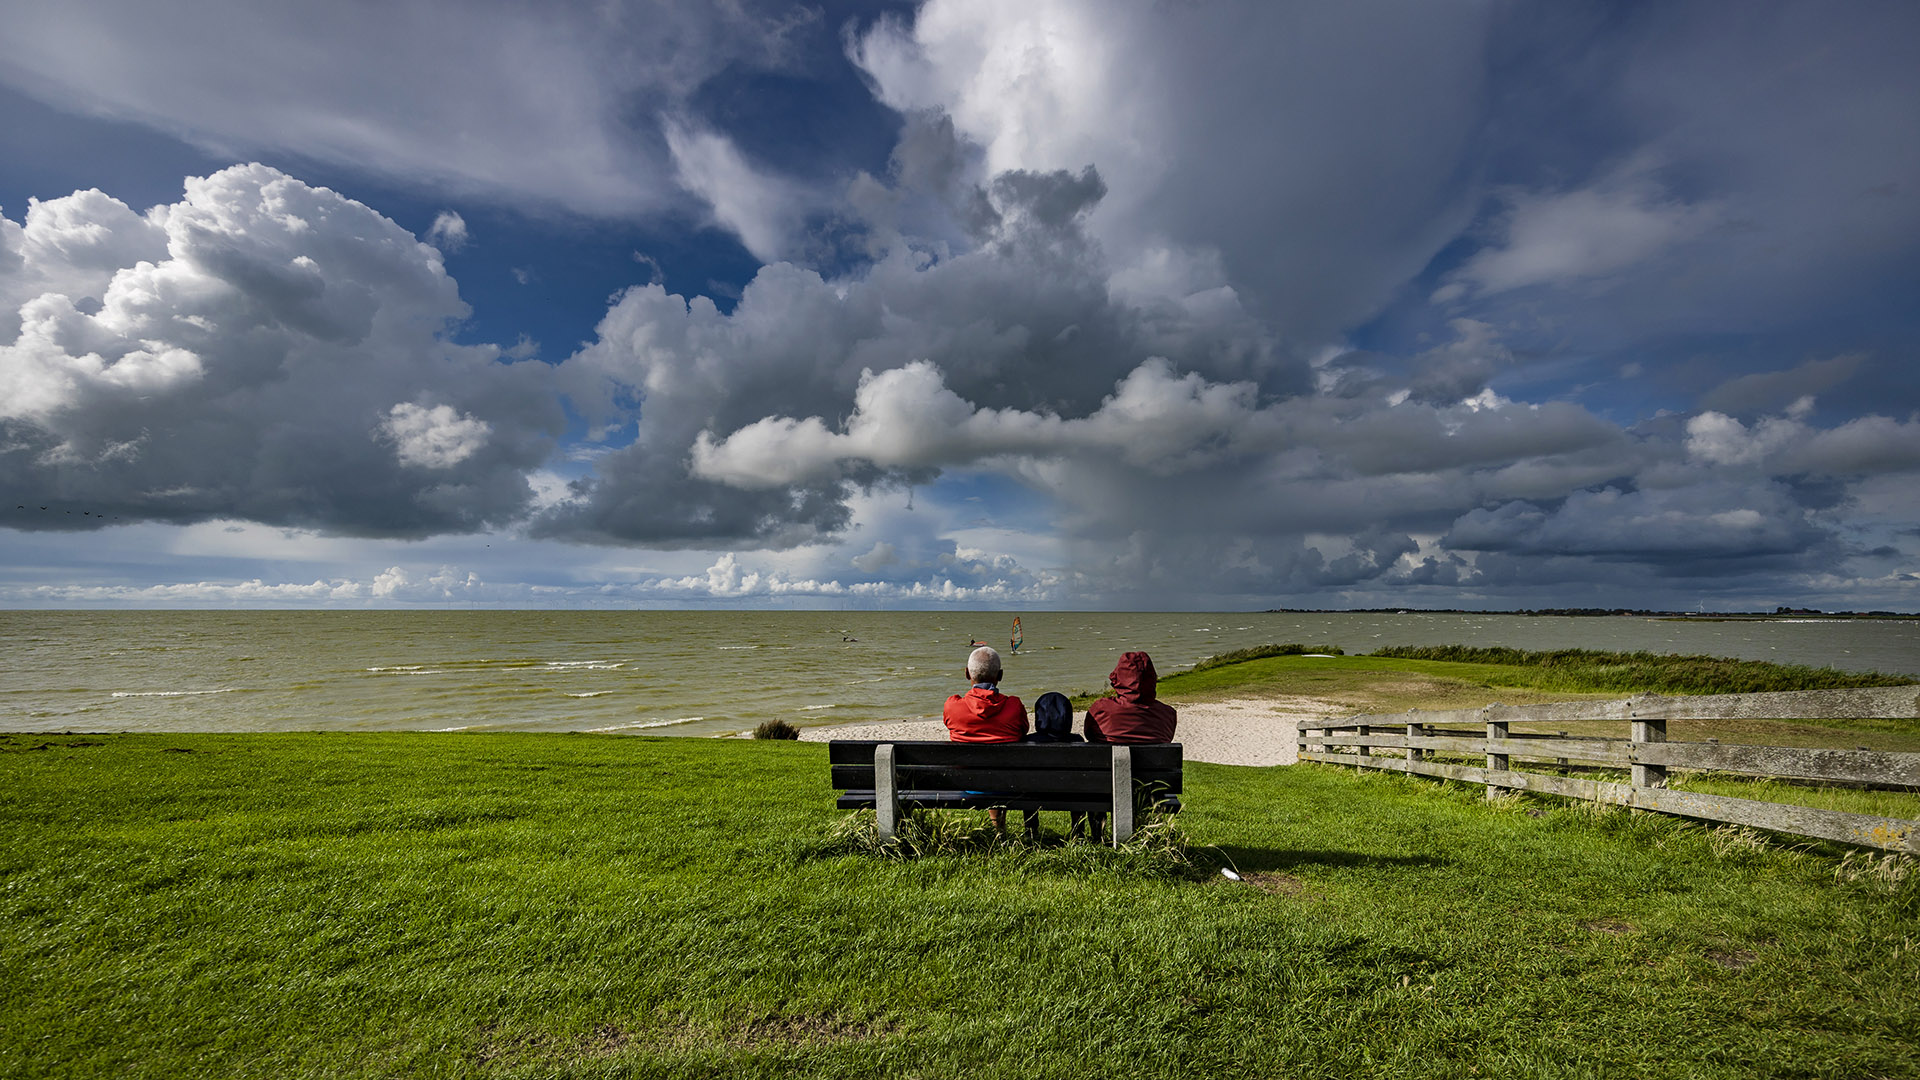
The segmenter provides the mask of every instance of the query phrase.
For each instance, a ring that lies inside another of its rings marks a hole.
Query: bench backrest
[[[1103,794],[1110,791],[1112,747],[1105,744],[971,744],[940,741],[893,742],[896,783],[901,793],[949,790],[1060,794]],[[1181,744],[1130,745],[1133,781],[1168,794],[1181,794],[1183,751]],[[833,740],[828,744],[833,787],[844,790],[874,789],[874,749],[881,741]]]

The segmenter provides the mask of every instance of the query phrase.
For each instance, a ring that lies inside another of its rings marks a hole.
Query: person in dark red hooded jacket
[[[1173,707],[1157,699],[1157,675],[1148,653],[1135,651],[1123,654],[1110,675],[1109,682],[1117,692],[1115,697],[1096,700],[1086,710],[1083,730],[1088,742],[1123,744],[1166,743],[1173,741],[1178,715]]]

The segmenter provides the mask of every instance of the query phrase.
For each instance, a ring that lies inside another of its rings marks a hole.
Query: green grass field
[[[8,736],[0,751],[0,1077],[666,1077],[779,1075],[941,1077],[1920,1077],[1920,877],[1816,847],[1774,846],[1661,818],[1518,800],[1487,803],[1477,790],[1316,766],[1264,770],[1190,763],[1182,827],[1204,865],[1186,874],[1126,855],[1057,847],[905,860],[829,854],[836,813],[819,744],[544,735]],[[1238,866],[1246,882],[1221,879],[1207,860]]]

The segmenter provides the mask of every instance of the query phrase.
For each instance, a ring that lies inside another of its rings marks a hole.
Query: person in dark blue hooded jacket
[[[1068,698],[1058,692],[1050,692],[1040,696],[1035,702],[1033,708],[1035,730],[1020,741],[1030,743],[1080,743],[1086,741],[1072,730],[1072,708]]]

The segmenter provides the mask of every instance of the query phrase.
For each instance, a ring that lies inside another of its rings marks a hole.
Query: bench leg
[[[1132,837],[1135,825],[1135,799],[1130,748],[1126,746],[1117,746],[1112,749],[1111,770],[1111,798],[1114,818],[1112,832],[1113,843],[1117,847]]]
[[[1090,842],[1097,844],[1102,843],[1103,826],[1106,814],[1098,812],[1091,812],[1086,815],[1088,827],[1088,834]]]
[[[1039,810],[1025,810],[1024,815],[1025,832],[1027,840],[1037,843],[1040,838],[1040,827]]]
[[[892,840],[896,834],[899,815],[895,768],[895,747],[891,744],[881,744],[874,748],[875,787],[875,802],[878,837],[883,842]]]

